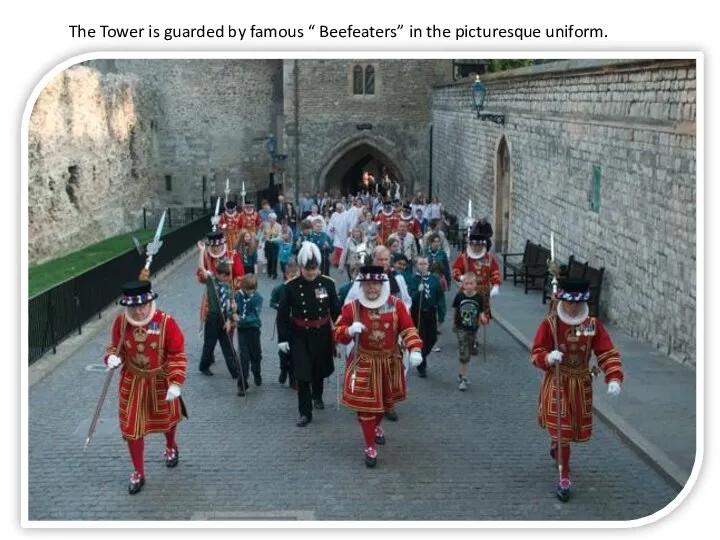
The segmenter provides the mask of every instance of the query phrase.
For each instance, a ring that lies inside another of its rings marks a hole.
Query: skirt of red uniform
[[[348,357],[348,361],[345,371],[341,403],[352,410],[364,412],[382,413],[393,409],[394,405],[406,399],[407,393],[402,356],[399,350],[387,351],[374,351],[360,350],[360,359],[356,367],[351,367],[355,352],[354,349]],[[352,376],[354,370],[356,376],[354,389],[352,385]]]

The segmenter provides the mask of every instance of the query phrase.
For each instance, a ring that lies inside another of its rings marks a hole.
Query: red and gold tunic
[[[231,275],[232,290],[233,294],[241,289],[243,278],[245,273],[242,259],[238,253],[233,252],[232,256]],[[214,274],[216,270],[216,266],[222,261],[229,261],[228,253],[218,258],[212,257],[206,248],[203,261],[204,269]],[[200,324],[204,324],[208,308],[208,300],[204,292],[200,304]],[[204,285],[206,282],[206,278],[202,269],[198,268],[196,271],[196,278],[199,283]]]
[[[394,296],[390,296],[387,302],[378,309],[370,309],[363,307],[357,299],[345,305],[335,324],[334,341],[347,345],[354,341],[347,333],[347,329],[357,320],[366,326],[367,330],[361,333],[356,345],[348,356],[345,371],[341,403],[347,407],[356,411],[371,412],[377,413],[391,410],[395,403],[406,400],[407,393],[402,354],[398,342],[398,337],[410,352],[422,350],[422,341],[403,302]],[[354,389],[352,383],[352,373],[356,375]],[[359,359],[357,364],[353,365],[356,352]]]
[[[240,238],[242,227],[241,213],[236,212],[230,216],[226,211],[221,215],[217,228],[224,233],[227,246],[229,251],[235,251],[236,246]]]
[[[453,263],[451,275],[454,280],[459,280],[461,276],[468,272],[473,272],[477,277],[477,289],[479,293],[483,295],[485,310],[488,319],[492,318],[490,303],[490,292],[493,286],[501,286],[501,276],[498,261],[493,253],[487,252],[481,259],[473,259],[465,253],[460,254]]]
[[[552,439],[557,437],[557,399],[555,379],[556,366],[549,366],[546,361],[547,354],[555,349],[553,334],[553,327],[557,324],[558,349],[564,354],[560,365],[562,441],[584,442],[590,439],[592,432],[592,377],[590,373],[590,359],[593,352],[596,356],[598,366],[604,374],[606,384],[612,381],[623,382],[624,376],[621,358],[603,324],[595,317],[588,317],[579,326],[569,326],[553,315],[544,319],[540,325],[535,336],[531,353],[531,361],[534,366],[544,371],[538,402],[537,415],[539,425],[547,430]]]
[[[396,232],[398,227],[397,227],[400,217],[396,211],[389,215],[385,214],[381,209],[375,217],[373,221],[378,224],[377,241],[377,245],[384,244],[392,233]]]
[[[112,328],[111,341],[103,361],[107,364],[109,355],[116,354],[120,341],[121,331],[124,330],[122,349],[119,355],[123,362],[120,369],[119,398],[119,416],[121,433],[126,440],[136,440],[150,433],[166,432],[181,421],[181,405],[179,399],[169,401],[165,400],[170,384],[182,386],[186,381],[187,363],[185,349],[184,336],[175,319],[160,310],[156,310],[155,314],[145,326],[134,326],[127,321],[124,313],[115,318]]]
[[[240,228],[247,231],[254,237],[259,229],[261,225],[262,221],[258,213],[254,210],[249,213],[245,211],[240,215],[239,222]]]

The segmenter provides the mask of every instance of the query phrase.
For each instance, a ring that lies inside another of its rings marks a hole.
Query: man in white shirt
[[[327,231],[333,240],[333,246],[334,250],[331,260],[331,264],[337,266],[347,241],[350,226],[349,219],[349,213],[344,211],[344,203],[337,203],[335,211],[330,218]]]

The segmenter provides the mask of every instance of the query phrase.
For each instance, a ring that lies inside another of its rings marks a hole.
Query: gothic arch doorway
[[[496,150],[495,167],[495,221],[494,230],[496,231],[494,241],[494,251],[499,252],[508,251],[510,239],[511,201],[511,190],[512,186],[510,158],[510,151],[506,137],[503,135],[500,140]]]
[[[415,172],[410,163],[405,160],[394,144],[377,135],[361,135],[348,138],[329,150],[320,162],[321,166],[317,171],[317,189],[324,191],[338,190],[343,195],[357,192],[361,185],[363,171],[367,171],[374,176],[378,182],[381,178],[384,169],[392,180],[399,183],[401,192],[406,196],[411,196],[415,182]]]

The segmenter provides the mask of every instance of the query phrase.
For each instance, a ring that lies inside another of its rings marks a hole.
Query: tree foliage
[[[487,69],[489,73],[502,71],[533,65],[534,60],[530,59],[490,59]]]

